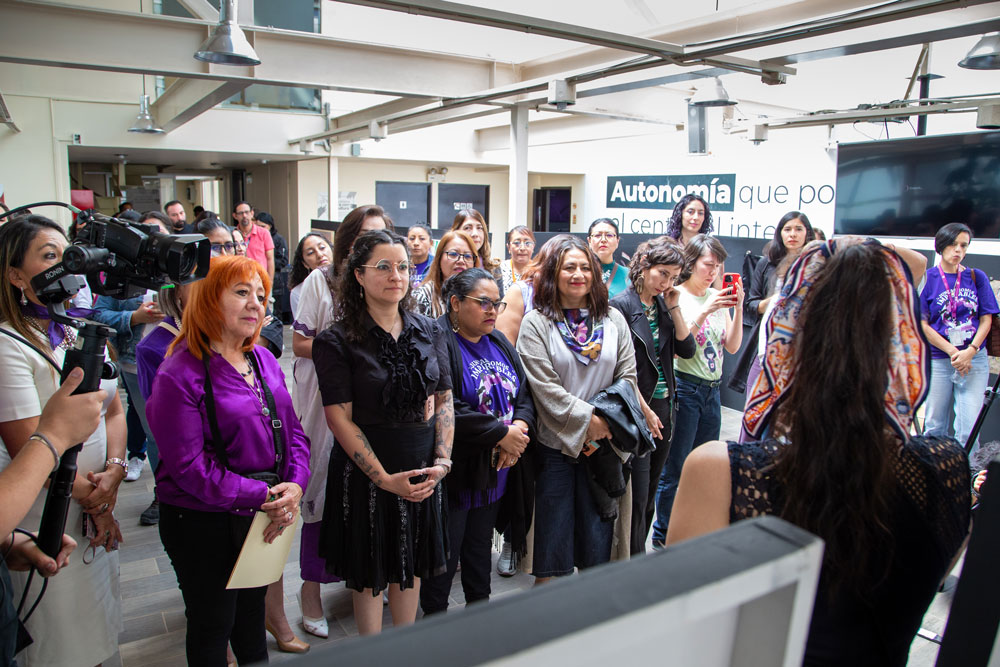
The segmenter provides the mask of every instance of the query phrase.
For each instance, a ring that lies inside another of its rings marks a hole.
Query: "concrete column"
[[[511,151],[509,173],[509,191],[508,216],[506,227],[494,226],[493,231],[492,247],[497,249],[496,255],[502,256],[504,245],[504,232],[517,225],[530,225],[528,182],[528,106],[518,104],[511,111]]]

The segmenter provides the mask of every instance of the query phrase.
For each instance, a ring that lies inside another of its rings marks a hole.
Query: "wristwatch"
[[[105,467],[106,471],[110,465],[118,465],[122,467],[122,468],[126,475],[128,471],[128,462],[121,458],[114,457],[106,460]]]

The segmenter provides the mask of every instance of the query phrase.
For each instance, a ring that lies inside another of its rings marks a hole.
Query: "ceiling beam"
[[[179,4],[185,8],[193,17],[214,23],[219,23],[220,12],[206,0],[178,0]]]
[[[193,79],[177,79],[161,94],[151,106],[151,113],[164,131],[170,132],[243,90],[249,85],[245,82],[239,81],[221,82],[217,81]]]
[[[651,55],[666,59],[683,52],[682,46],[675,44],[538,18],[443,0],[334,0],[342,3],[369,7],[493,27],[611,48],[626,51]]]
[[[315,34],[265,28],[243,28],[263,62],[255,68],[208,64],[192,58],[215,24],[197,20],[57,4],[35,0],[0,0],[0,62],[243,83],[313,88],[412,97],[464,96],[514,79],[513,66],[484,59],[353,42]],[[143,48],[121,49],[121,35]],[[81,48],[80,35],[87,35],[86,48]]]

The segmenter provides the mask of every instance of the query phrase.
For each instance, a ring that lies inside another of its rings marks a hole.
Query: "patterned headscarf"
[[[863,243],[879,246],[886,260],[887,275],[892,287],[891,315],[893,322],[887,373],[888,381],[884,402],[887,424],[904,440],[908,439],[910,426],[917,408],[926,396],[930,360],[928,344],[921,327],[917,294],[907,267],[896,253],[872,240],[847,237],[811,243],[792,266],[787,274],[777,303],[763,333],[768,339],[761,372],[751,391],[744,416],[744,427],[753,439],[761,437],[775,408],[789,390],[794,380],[793,344],[805,299],[829,258],[848,247]]]

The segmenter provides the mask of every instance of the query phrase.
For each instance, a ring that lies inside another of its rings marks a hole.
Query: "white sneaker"
[[[128,462],[128,466],[125,481],[130,482],[138,480],[140,477],[145,464],[145,459],[137,457],[131,457]]]

